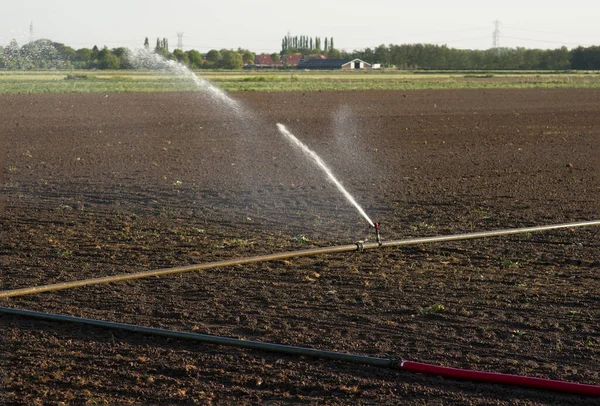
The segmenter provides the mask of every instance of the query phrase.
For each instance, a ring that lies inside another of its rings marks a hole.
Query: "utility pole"
[[[183,50],[183,38],[184,34],[183,32],[179,32],[177,33],[178,41],[178,46],[177,44],[178,49]]]
[[[500,21],[496,20],[494,21],[495,27],[495,28],[493,32],[493,48],[497,50],[499,50],[500,44]]]
[[[34,38],[34,32],[33,25],[33,21],[31,21],[30,26],[30,41],[29,41],[30,43],[33,42]]]

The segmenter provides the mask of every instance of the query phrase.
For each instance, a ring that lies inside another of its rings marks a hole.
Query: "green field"
[[[318,71],[200,71],[195,73],[199,76],[207,79],[226,92],[250,91],[257,92],[305,91],[393,90],[494,88],[600,88],[600,72],[512,72],[435,72],[427,71],[415,72],[395,71],[330,72]],[[46,72],[32,71],[0,71],[0,94],[62,93],[152,92],[175,91],[199,91],[189,78],[175,76],[169,72],[147,71],[50,71]]]

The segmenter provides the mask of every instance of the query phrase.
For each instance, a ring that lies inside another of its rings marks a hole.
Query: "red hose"
[[[438,366],[428,364],[409,361],[400,361],[398,365],[400,369],[408,371],[457,379],[487,382],[527,387],[564,392],[581,395],[600,397],[600,386],[581,384],[569,382],[522,376],[469,370]]]

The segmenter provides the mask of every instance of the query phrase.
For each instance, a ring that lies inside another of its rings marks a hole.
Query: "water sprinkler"
[[[373,227],[374,227],[376,235],[376,240],[380,247],[382,245],[380,233],[380,224],[379,222],[375,222]]]
[[[229,267],[254,263],[335,253],[361,251],[383,247],[397,247],[413,245],[486,238],[510,235],[524,234],[561,229],[571,229],[579,227],[600,226],[600,220],[588,221],[540,226],[486,231],[463,234],[443,235],[428,237],[413,238],[401,240],[392,240],[369,243],[362,241],[352,244],[314,248],[296,251],[269,254],[243,258],[230,259],[191,265],[114,275],[74,281],[0,291],[0,299],[75,288],[79,287],[109,283],[153,277],[159,277],[195,271],[202,271],[209,269]]]

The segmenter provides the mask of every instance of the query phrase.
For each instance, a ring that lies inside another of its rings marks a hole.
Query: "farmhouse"
[[[298,65],[298,69],[327,70],[357,70],[370,69],[372,65],[368,63],[359,59],[348,60],[346,59],[310,59],[302,61]]]
[[[289,67],[296,67],[301,61],[303,57],[304,56],[300,53],[296,53],[292,54],[287,54],[283,55],[283,65]]]
[[[282,62],[280,61],[273,61],[272,56],[269,54],[261,54],[255,56],[255,63],[253,67],[256,68],[278,68],[282,67]]]

